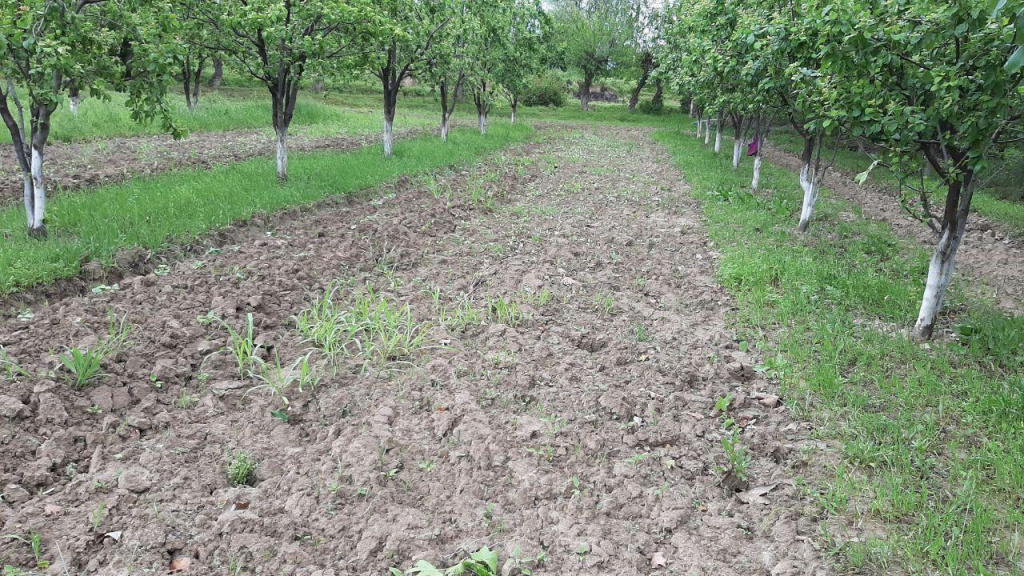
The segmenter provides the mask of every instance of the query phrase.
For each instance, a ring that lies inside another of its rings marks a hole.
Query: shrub
[[[662,114],[664,111],[664,104],[663,100],[658,102],[651,100],[646,100],[637,105],[637,109],[640,113],[653,115]]]
[[[530,86],[522,100],[523,106],[534,107],[542,106],[561,107],[565,102],[564,81],[556,75],[552,74],[543,74],[532,79]]]

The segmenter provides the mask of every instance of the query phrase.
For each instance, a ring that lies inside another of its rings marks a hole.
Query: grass
[[[188,171],[135,180],[128,183],[98,188],[87,193],[58,197],[49,207],[50,240],[41,242],[30,239],[25,230],[23,207],[12,207],[0,212],[0,233],[5,239],[0,246],[0,295],[77,275],[83,262],[96,259],[108,265],[117,251],[130,247],[159,250],[174,244],[184,243],[210,231],[263,212],[310,204],[333,195],[349,194],[387,182],[402,175],[413,175],[450,165],[461,164],[528,138],[533,131],[528,127],[496,123],[485,138],[469,130],[457,130],[448,144],[441,146],[433,136],[399,142],[394,159],[385,159],[378,145],[346,153],[295,154],[290,160],[290,182],[281,186],[274,181],[272,161],[259,159],[203,171]]]
[[[375,93],[331,92],[316,94],[307,92],[300,96],[290,130],[292,134],[310,137],[349,136],[375,133],[383,129],[382,96]],[[237,87],[204,94],[196,111],[187,110],[183,96],[173,95],[169,98],[175,123],[187,132],[216,132],[247,129],[261,129],[271,135],[271,101],[265,89],[254,87]],[[159,123],[139,123],[132,120],[123,94],[113,93],[107,101],[89,97],[83,98],[78,116],[72,115],[64,102],[52,116],[50,142],[86,142],[126,136],[162,134]],[[526,121],[592,122],[631,125],[662,125],[667,117],[681,117],[676,106],[663,115],[630,114],[623,104],[593,103],[591,112],[582,112],[576,101],[570,99],[561,108],[536,108],[520,107],[520,118]],[[400,95],[395,126],[399,129],[435,127],[439,124],[439,98],[425,90],[407,90]],[[465,125],[475,125],[475,109],[471,101],[457,106],[455,119]],[[500,98],[495,101],[490,118],[494,121],[505,121],[511,112],[509,106]],[[0,130],[0,144],[10,144],[10,134],[5,130]]]
[[[1002,188],[983,188],[975,194],[971,207],[976,213],[1003,224],[1007,230],[1017,236],[1024,236],[1024,202],[999,196],[1007,191],[1015,188],[1018,195],[1024,194],[1024,184],[1018,182],[1014,184],[1001,183]],[[836,168],[851,176],[867,170],[872,161],[859,151],[841,150],[836,155]],[[790,153],[800,155],[803,145],[802,140],[793,132],[789,130],[777,131],[771,138],[771,142]],[[869,181],[893,190],[898,190],[899,184],[898,180],[887,168],[878,167],[870,173]],[[944,196],[939,191],[932,199],[933,211],[941,211]],[[940,183],[936,178],[931,177],[932,184],[938,189]]]
[[[759,369],[780,380],[788,405],[817,423],[818,435],[839,441],[838,457],[828,471],[815,479],[821,506],[828,517],[825,539],[838,562],[854,573],[915,574],[1021,574],[1022,568],[1020,536],[1024,523],[1024,375],[1023,319],[1004,316],[963,288],[966,279],[958,275],[943,325],[964,327],[965,344],[949,340],[919,346],[899,332],[915,319],[929,258],[921,246],[901,243],[887,226],[861,218],[858,209],[823,195],[811,233],[803,237],[793,232],[800,206],[797,175],[771,165],[764,168],[765,195],[749,195],[750,162],[734,173],[727,153],[716,157],[692,136],[662,130],[656,137],[667,146],[701,202],[711,236],[722,254],[719,279],[738,301],[736,320],[742,336],[768,360]],[[970,336],[991,333],[1019,335],[997,340]]]
[[[193,111],[188,110],[182,97],[171,96],[172,116],[179,127],[189,132],[215,132],[245,129],[262,129],[271,134],[271,101],[265,90],[243,89],[209,94],[202,97],[199,107]],[[73,116],[65,104],[59,107],[52,117],[51,142],[82,142],[117,137],[162,134],[159,123],[140,123],[133,121],[121,94],[113,94],[108,102],[86,97],[82,102],[78,116]],[[314,137],[367,134],[383,129],[382,115],[374,114],[378,107],[355,109],[337,106],[314,94],[300,96],[291,128],[292,134]],[[396,124],[397,128],[412,128],[434,125],[434,118],[421,112],[400,109]],[[0,143],[9,144],[11,140],[7,130],[1,130]]]

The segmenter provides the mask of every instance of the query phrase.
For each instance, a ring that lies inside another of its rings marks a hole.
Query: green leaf
[[[878,161],[876,160],[870,165],[868,169],[860,173],[855,177],[855,181],[860,185],[864,184],[868,178],[870,174],[877,165]]]
[[[1011,74],[1018,72],[1024,65],[1024,46],[1018,46],[1017,50],[1011,56],[1005,64],[1004,69]]]
[[[282,410],[272,410],[270,413],[272,417],[276,418],[286,423],[290,421],[290,416],[286,412]]]

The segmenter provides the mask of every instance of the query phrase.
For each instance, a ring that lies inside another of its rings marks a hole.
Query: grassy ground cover
[[[290,161],[290,181],[283,186],[275,183],[272,163],[264,158],[204,171],[186,171],[99,188],[86,193],[59,197],[49,207],[50,240],[41,242],[30,239],[25,232],[24,210],[20,205],[0,212],[0,233],[5,239],[0,246],[0,295],[77,274],[82,263],[96,258],[107,263],[119,249],[135,246],[154,250],[170,244],[184,242],[208,231],[261,212],[269,212],[375,186],[399,176],[416,174],[446,165],[460,164],[530,137],[530,127],[496,123],[485,138],[470,129],[455,131],[448,145],[441,146],[433,136],[400,143],[393,158],[387,161],[377,145],[347,153],[295,154]]]
[[[716,157],[692,136],[661,130],[656,137],[668,147],[702,204],[711,235],[721,253],[720,280],[738,300],[737,322],[749,344],[758,347],[766,361],[762,369],[782,383],[788,405],[815,421],[822,438],[837,439],[840,447],[833,469],[813,479],[830,528],[825,537],[841,565],[858,572],[924,574],[1020,574],[1024,565],[1021,543],[1024,510],[1024,320],[998,314],[989,303],[973,298],[959,275],[944,324],[958,327],[964,344],[948,339],[918,346],[899,332],[915,318],[926,272],[927,255],[921,247],[900,242],[886,225],[860,218],[857,208],[827,196],[821,199],[811,233],[803,236],[793,233],[800,206],[797,174],[766,165],[764,195],[749,195],[750,163],[733,172],[727,153]]]
[[[983,188],[974,198],[972,206],[977,213],[1003,224],[1012,233],[1018,236],[1024,236],[1024,203],[1002,197],[992,188]],[[836,154],[836,167],[850,174],[855,174],[865,171],[870,165],[872,161],[859,151],[841,150]],[[776,145],[793,154],[800,154],[804,144],[799,136],[791,131],[783,130],[776,133],[770,138]],[[896,177],[885,167],[877,167],[870,175],[871,181],[894,190],[898,189],[899,183]],[[1024,183],[1016,182],[1017,195],[1024,193]],[[942,198],[937,196],[934,205],[936,210],[941,210]],[[940,183],[936,180],[932,183],[937,189]]]
[[[298,102],[291,130],[294,135],[318,137],[375,133],[383,129],[382,96],[374,92],[329,92],[319,95],[305,92]],[[271,101],[264,89],[236,85],[203,95],[199,106],[194,112],[187,109],[183,97],[175,95],[170,96],[174,121],[187,132],[214,132],[244,129],[264,129],[270,135]],[[133,121],[121,95],[113,94],[107,102],[89,97],[82,101],[78,116],[73,116],[64,104],[53,115],[51,140],[59,142],[78,142],[125,136],[151,135],[161,133],[158,123],[140,123]],[[630,114],[623,104],[596,103],[592,112],[582,112],[576,101],[570,99],[564,106],[557,108],[519,108],[522,120],[578,121],[656,125],[664,120],[660,115]],[[440,124],[439,99],[427,90],[417,87],[400,97],[395,127],[400,129],[430,127]],[[471,101],[456,108],[456,121],[475,122],[475,109]],[[508,104],[502,99],[497,99],[490,117],[496,120],[507,118],[510,112]],[[10,135],[5,131],[0,131],[0,143],[10,143]],[[670,105],[672,112],[678,112],[677,102]]]

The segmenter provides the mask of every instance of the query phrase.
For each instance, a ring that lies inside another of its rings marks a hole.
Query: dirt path
[[[239,130],[222,132],[197,132],[178,142],[168,135],[125,137],[80,143],[53,143],[46,147],[46,177],[53,196],[57,194],[180,169],[205,168],[262,157],[273,157],[275,153],[273,137],[265,130]],[[379,142],[379,134],[314,138],[301,135],[293,135],[288,142],[292,152],[306,152],[322,150],[344,151]],[[23,194],[21,174],[10,144],[0,146],[0,206],[19,203]],[[398,138],[422,134],[427,130],[413,129],[397,131]]]
[[[754,397],[769,390],[726,328],[730,299],[714,280],[715,257],[678,170],[644,131],[631,129],[563,128],[470,170],[397,185],[371,201],[329,202],[305,213],[291,212],[222,236],[222,248],[154,275],[126,278],[118,291],[69,299],[0,325],[0,345],[30,373],[51,371],[63,346],[93,346],[108,333],[108,310],[129,315],[132,345],[105,362],[106,378],[83,390],[74,389],[63,374],[5,382],[0,395],[0,534],[42,535],[44,555],[62,575],[57,548],[74,574],[129,574],[188,562],[195,574],[367,575],[424,559],[442,565],[486,544],[536,574],[828,575],[815,546],[817,509],[793,483],[817,445],[783,407],[770,408]],[[254,381],[240,381],[224,329],[203,319],[211,312],[237,328],[251,312],[257,340],[288,366],[309,349],[296,332],[294,318],[335,279],[345,282],[333,300],[343,310],[370,285],[394,312],[407,304],[416,322],[429,322],[422,346],[381,371],[353,348],[335,373],[314,353],[322,378],[315,390],[289,388],[288,423],[270,415],[283,404]],[[774,487],[759,499],[721,487],[723,420],[729,417],[742,429],[752,486]],[[260,462],[255,487],[231,487],[225,474],[230,453],[248,451]],[[0,540],[0,563],[33,566],[32,549],[20,541]],[[728,416],[714,411],[716,401],[732,394]],[[521,574],[512,560],[503,574]]]
[[[1024,313],[1024,239],[1008,237],[997,230],[997,224],[976,214],[971,214],[967,232],[957,256],[957,269],[984,283],[983,292],[989,295],[1003,311],[1014,314]],[[829,170],[824,183],[834,194],[861,207],[868,218],[887,222],[899,236],[916,239],[933,248],[938,239],[927,227],[904,212],[892,192],[876,186],[858,186],[852,175],[838,170]],[[764,156],[768,161],[798,172],[800,168],[800,157],[769,145]]]

